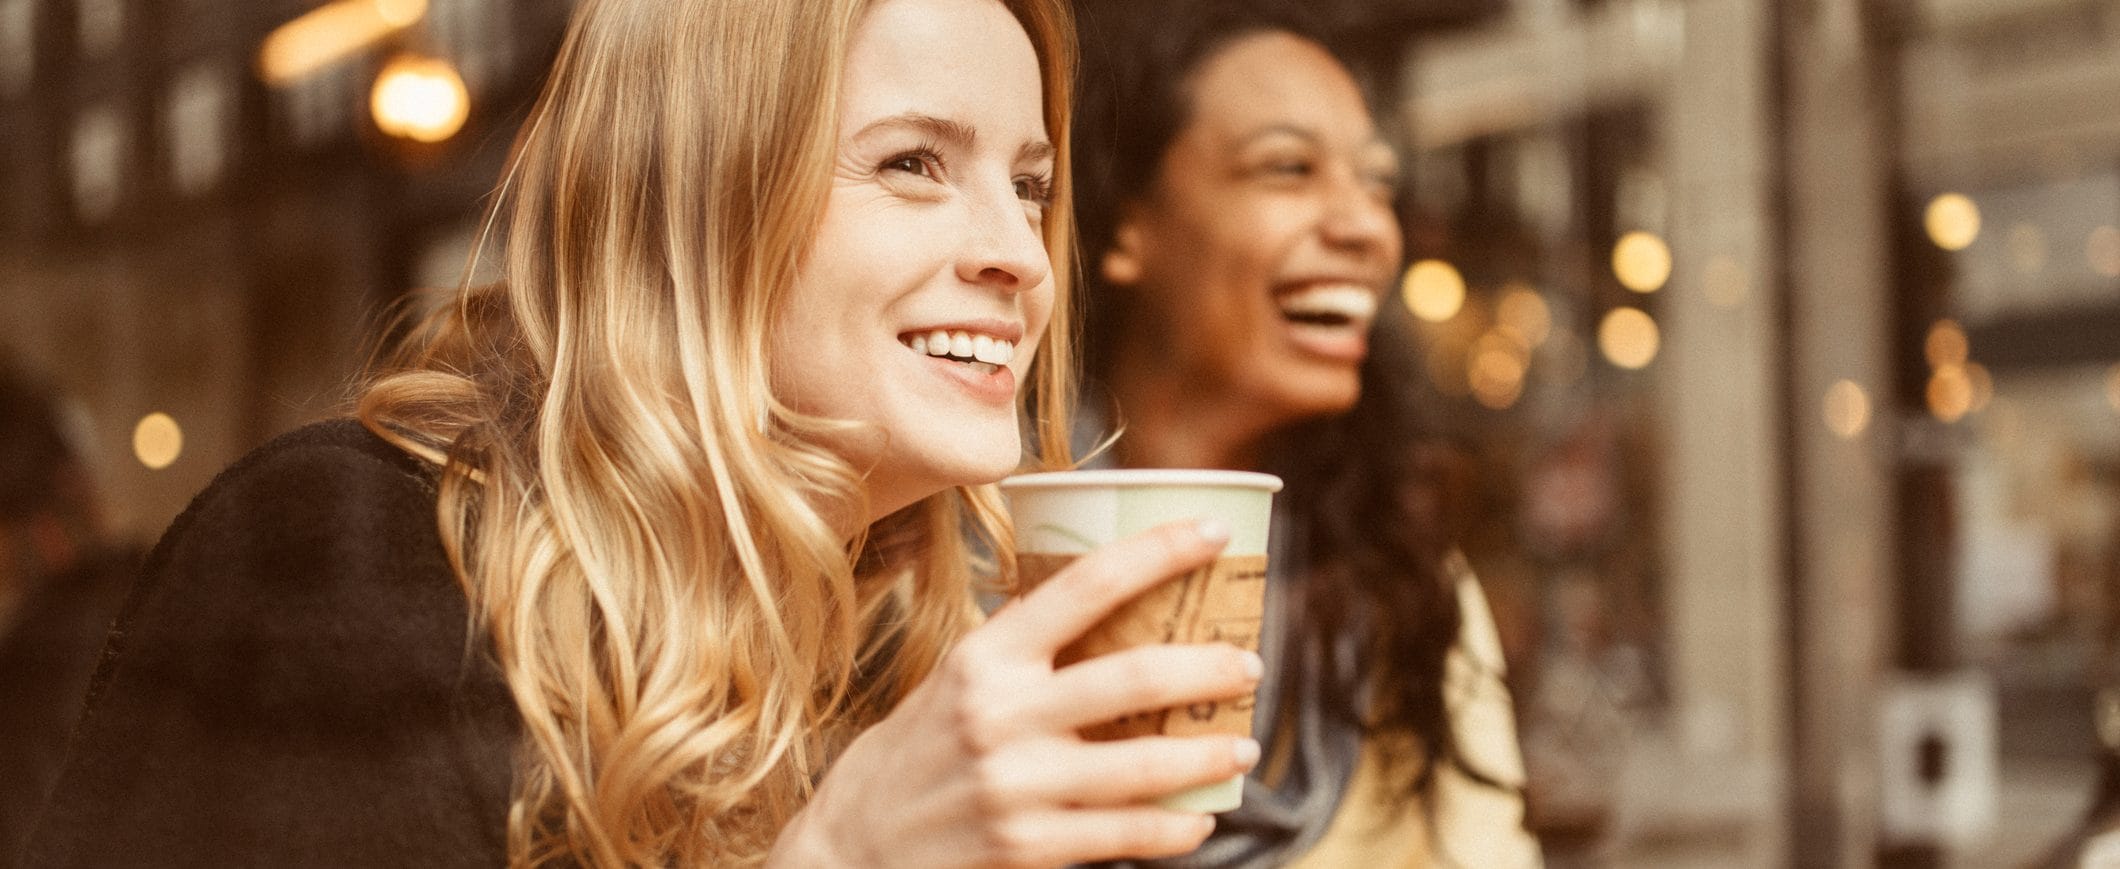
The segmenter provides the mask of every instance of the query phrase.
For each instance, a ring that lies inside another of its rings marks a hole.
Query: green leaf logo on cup
[[[1028,591],[1081,555],[1097,547],[1171,521],[1216,518],[1232,530],[1229,544],[1214,564],[1157,586],[1126,604],[1062,652],[1055,664],[1063,666],[1102,654],[1151,643],[1227,643],[1256,652],[1263,611],[1272,497],[1283,485],[1277,476],[1250,472],[1146,469],[1082,471],[1020,475],[1001,482],[1017,532],[1017,559],[1022,591]],[[1084,738],[1107,740],[1153,735],[1251,734],[1252,697],[1143,713],[1084,729]],[[1174,794],[1159,801],[1168,808],[1206,812],[1229,811],[1242,803],[1242,775],[1222,782]]]

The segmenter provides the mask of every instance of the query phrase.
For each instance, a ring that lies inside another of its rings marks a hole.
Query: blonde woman
[[[1047,445],[1063,445],[1070,383],[1067,172],[1071,24],[1056,0],[590,0],[582,4],[504,181],[505,282],[465,292],[362,397],[358,418],[312,426],[267,446],[222,475],[167,532],[114,635],[64,780],[29,857],[31,865],[702,865],[1025,866],[1189,851],[1210,831],[1210,818],[1153,808],[1149,797],[1248,769],[1257,744],[1218,737],[1085,744],[1074,728],[1118,714],[1248,691],[1261,671],[1257,658],[1225,646],[1151,648],[1055,670],[1053,653],[1126,596],[1213,557],[1227,529],[1183,522],[1104,549],[979,625],[961,531],[968,522],[1004,553],[1009,542],[990,483],[1020,464],[1022,408],[1037,406]],[[1037,464],[1066,465],[1060,446]]]

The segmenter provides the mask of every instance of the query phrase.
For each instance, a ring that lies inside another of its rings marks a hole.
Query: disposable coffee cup
[[[1080,556],[1098,547],[1174,520],[1217,519],[1230,528],[1230,541],[1215,563],[1157,585],[1128,602],[1060,653],[1058,666],[1145,644],[1224,642],[1256,652],[1263,613],[1272,495],[1283,487],[1280,478],[1261,473],[1194,470],[1095,470],[1019,475],[1000,482],[1014,520],[1021,594],[1029,591]],[[1251,735],[1254,697],[1245,697],[1146,712],[1083,729],[1085,739],[1111,740],[1153,735],[1184,736],[1214,734]],[[1223,812],[1241,805],[1243,775],[1220,782],[1179,792],[1158,801],[1161,806],[1186,811]]]

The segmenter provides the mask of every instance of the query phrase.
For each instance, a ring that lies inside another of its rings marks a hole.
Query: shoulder
[[[1444,693],[1458,752],[1471,768],[1510,787],[1520,787],[1526,777],[1516,736],[1513,703],[1507,682],[1503,650],[1496,624],[1481,585],[1462,553],[1452,552],[1444,563],[1444,574],[1454,582],[1461,611],[1460,634],[1446,661]]]
[[[440,550],[436,531],[433,476],[418,459],[396,449],[349,418],[309,425],[267,443],[222,472],[172,524],[147,560],[146,572],[151,575],[203,559],[214,561],[217,573],[248,571],[252,579],[297,582],[323,568],[340,569],[407,567]]]
[[[1469,663],[1500,677],[1506,672],[1505,658],[1497,624],[1480,581],[1466,557],[1460,552],[1453,550],[1445,557],[1441,573],[1452,585],[1460,611],[1460,629],[1455,653],[1465,656]]]
[[[172,525],[150,555],[118,625],[111,648],[136,669],[178,668],[165,676],[294,689],[293,679],[317,679],[319,686],[359,681],[358,672],[416,667],[423,654],[442,649],[461,651],[468,612],[437,532],[433,477],[419,460],[398,450],[349,419],[306,426],[260,447],[217,477]]]
[[[150,557],[111,635],[37,844],[38,865],[110,865],[147,852],[186,862],[273,865],[436,863],[405,855],[452,853],[451,864],[500,855],[517,722],[506,688],[473,630],[469,607],[439,540],[432,475],[421,465],[347,419],[299,429],[258,449],[221,474],[172,525]]]
[[[216,525],[230,523],[248,528],[297,527],[310,518],[351,519],[364,509],[377,510],[433,501],[433,475],[420,460],[392,446],[352,419],[336,419],[307,426],[279,437],[251,452],[217,476],[165,533],[164,543],[217,529]],[[355,523],[347,532],[370,530],[367,523]],[[158,550],[150,561],[164,554]]]

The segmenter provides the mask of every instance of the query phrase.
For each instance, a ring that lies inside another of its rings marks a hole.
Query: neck
[[[1261,463],[1264,442],[1271,429],[1246,402],[1231,399],[1225,390],[1197,382],[1180,372],[1153,371],[1149,366],[1118,365],[1110,384],[1122,410],[1125,434],[1115,446],[1115,458],[1124,467],[1257,470]]]

